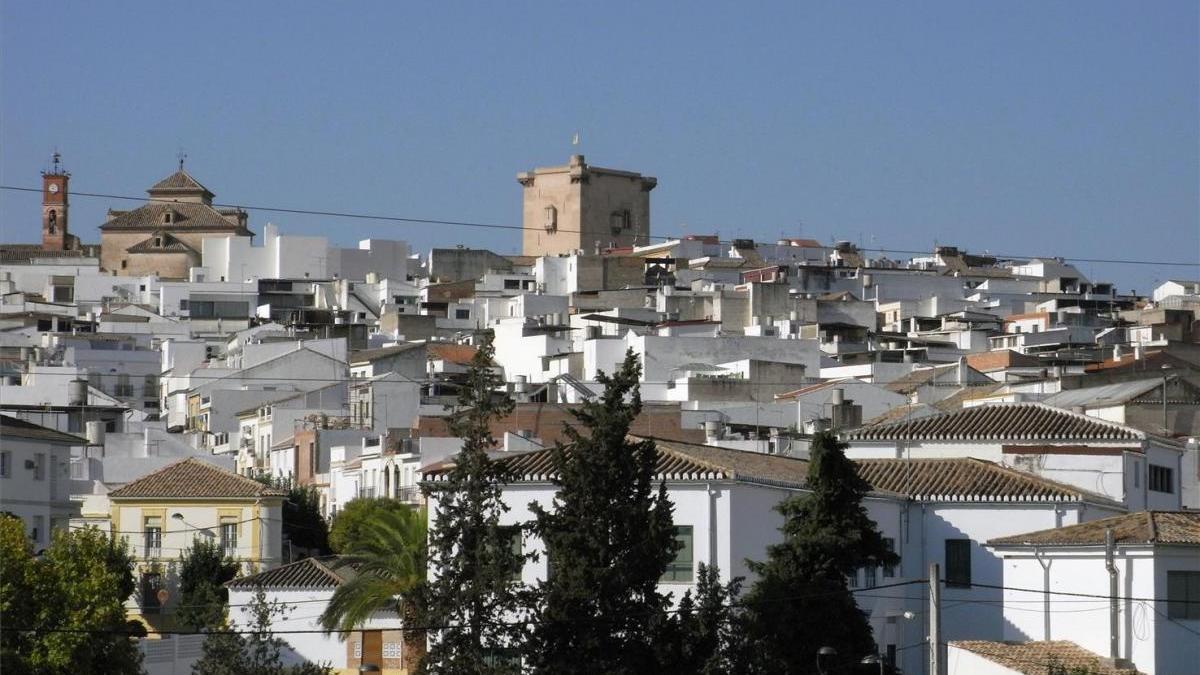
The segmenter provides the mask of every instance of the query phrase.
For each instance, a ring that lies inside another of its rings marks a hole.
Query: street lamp
[[[825,675],[826,672],[823,663],[823,656],[831,659],[837,657],[837,651],[833,647],[827,646],[823,646],[818,649],[816,658],[816,662],[818,673],[821,675]]]
[[[865,656],[860,660],[862,664],[867,665],[878,664],[880,675],[884,675],[884,669],[885,659],[879,654],[872,653]]]

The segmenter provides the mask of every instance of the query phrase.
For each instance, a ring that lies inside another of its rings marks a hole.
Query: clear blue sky
[[[188,169],[226,202],[519,224],[518,170],[565,162],[576,129],[589,162],[656,175],[660,182],[652,197],[654,235],[717,231],[724,237],[776,238],[782,233],[926,250],[937,240],[977,251],[1196,261],[1200,256],[1200,18],[1194,0],[1158,2],[732,3],[724,7],[690,3],[328,3],[4,2],[0,35],[0,181],[36,187],[39,171],[57,146],[73,173],[72,190],[136,195],[173,170],[180,147],[188,154]],[[513,253],[520,247],[515,232],[387,225],[258,212],[250,215],[256,232],[270,219],[292,233],[324,233],[343,245],[368,237],[408,239],[418,250],[459,243]],[[4,241],[37,240],[39,195],[2,192],[0,216]],[[1082,265],[1083,272],[1146,292],[1156,278],[1200,277],[1200,268]],[[72,202],[71,230],[94,242],[106,209],[127,203],[79,198]]]

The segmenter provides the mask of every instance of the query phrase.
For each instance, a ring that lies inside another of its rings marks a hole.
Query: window
[[[10,451],[0,451],[0,477],[7,478],[11,476],[11,465],[12,457]]]
[[[874,565],[864,567],[864,587],[869,589],[877,586],[877,569]]]
[[[130,376],[126,373],[122,373],[117,375],[117,383],[113,394],[117,397],[129,397],[133,396],[133,389],[130,380]]]
[[[520,280],[516,279],[506,279],[503,283],[505,290],[520,290]]]
[[[1170,619],[1200,620],[1200,572],[1192,571],[1167,571],[1167,598],[1168,602],[1167,615]]]
[[[847,582],[848,588],[854,589],[859,587],[859,572],[856,568],[847,578],[848,584]]]
[[[236,556],[238,545],[238,523],[235,517],[231,517],[226,516],[220,518],[220,535],[221,547],[226,556]]]
[[[693,526],[675,526],[675,540],[680,546],[676,552],[674,560],[669,564],[665,573],[662,578],[662,582],[675,583],[692,583],[694,570],[693,561],[694,556],[693,535]]]
[[[470,309],[455,309],[455,319],[470,319]]]
[[[144,557],[148,559],[161,557],[162,532],[162,521],[161,517],[155,516],[149,516],[144,518],[144,533],[145,553]]]
[[[148,571],[142,573],[140,586],[141,606],[144,612],[151,613],[156,613],[161,607],[161,603],[159,599],[159,593],[162,588],[162,578],[160,572]]]
[[[34,459],[34,464],[33,468],[34,474],[33,479],[40,481],[45,479],[45,453],[36,453]]]
[[[401,659],[401,643],[393,642],[383,643],[382,656],[386,659]]]
[[[971,586],[971,543],[969,539],[946,539],[945,544],[945,581],[948,586]]]
[[[893,565],[885,565],[883,568],[883,578],[893,578],[895,575],[895,570]],[[895,553],[895,539],[885,537],[883,540],[886,550]]]
[[[1173,471],[1171,468],[1150,464],[1148,478],[1148,486],[1150,490],[1169,494],[1174,493],[1173,476]]]
[[[33,522],[30,537],[33,543],[38,544],[42,543],[42,535],[44,531],[44,517],[40,515],[33,516]]]
[[[122,260],[121,263],[121,269],[127,269],[127,266],[128,260]]]
[[[173,218],[173,214],[169,211],[163,214],[163,222],[167,224],[172,223]],[[156,237],[156,246],[160,245],[161,237]]]
[[[557,209],[551,205],[544,208],[544,229],[548,232],[554,232],[557,228]]]
[[[152,395],[157,395],[158,385],[158,376],[153,374],[144,376],[143,385],[143,396],[148,397]]]
[[[511,557],[509,561],[513,564],[514,568],[511,573],[510,580],[517,583],[521,580],[523,565],[523,547],[521,527],[517,526],[502,526],[497,528],[497,533],[498,539],[502,542],[507,541],[510,555]]]
[[[185,298],[181,298],[179,301],[179,311],[189,311],[189,299]]]

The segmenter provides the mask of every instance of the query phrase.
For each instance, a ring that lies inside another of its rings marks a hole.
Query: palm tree
[[[407,621],[416,615],[415,600],[426,579],[426,512],[423,507],[399,510],[382,510],[372,519],[363,524],[358,540],[350,543],[345,554],[332,564],[333,569],[348,567],[355,573],[337,588],[320,619],[322,627],[327,631],[349,632],[357,629],[378,611],[394,611]]]

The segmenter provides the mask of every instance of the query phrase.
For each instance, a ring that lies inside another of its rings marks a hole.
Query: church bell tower
[[[48,251],[62,251],[68,249],[72,240],[68,231],[68,183],[70,174],[61,167],[61,155],[55,151],[53,158],[53,164],[51,169],[42,172],[43,182],[42,233],[42,249]]]

